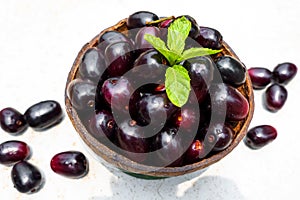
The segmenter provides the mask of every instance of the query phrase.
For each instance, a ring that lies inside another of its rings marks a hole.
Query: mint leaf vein
[[[166,91],[168,97],[172,103],[176,106],[181,107],[187,102],[191,88],[190,87],[190,78],[188,74],[188,72],[183,66],[179,65],[174,65],[173,67],[169,67],[166,71],[165,77],[166,77],[165,83]]]

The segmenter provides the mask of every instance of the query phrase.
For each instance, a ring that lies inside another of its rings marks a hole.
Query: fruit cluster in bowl
[[[108,162],[127,172],[160,177],[181,175],[190,172],[205,168],[221,159],[235,148],[245,135],[253,114],[254,107],[252,87],[246,68],[229,46],[224,42],[221,34],[215,29],[198,25],[195,19],[187,15],[176,17],[159,17],[153,13],[145,11],[141,11],[133,14],[113,26],[102,31],[81,49],[68,76],[66,87],[66,108],[73,125],[84,141],[95,153]]]

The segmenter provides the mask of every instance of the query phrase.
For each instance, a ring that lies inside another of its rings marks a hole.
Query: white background
[[[64,91],[67,75],[80,48],[103,29],[112,25],[136,11],[149,10],[160,16],[164,16],[188,14],[194,17],[200,25],[217,28],[247,67],[262,66],[270,69],[282,62],[292,62],[300,67],[300,4],[298,0],[235,1],[231,0],[199,1],[141,1],[110,0],[104,1],[80,0],[26,0],[22,1],[12,0],[8,1],[0,0],[0,108],[12,106],[23,113],[31,105],[43,100],[52,99],[59,101],[64,108]],[[300,142],[299,121],[300,74],[287,87],[289,94],[285,107],[277,113],[270,113],[263,109],[261,99],[263,91],[255,92],[256,108],[251,126],[269,123],[278,129],[278,137],[274,142],[258,151],[250,150],[242,143],[228,156],[208,169],[201,177],[198,173],[179,177],[153,181],[136,179],[115,170],[110,170],[97,161],[86,149],[66,116],[61,124],[45,132],[36,132],[29,128],[23,135],[16,137],[0,130],[0,142],[13,139],[25,141],[33,148],[33,154],[30,161],[42,170],[46,178],[46,184],[38,193],[31,195],[21,194],[14,189],[10,176],[11,167],[0,166],[0,199],[166,199],[224,199],[232,200],[299,199],[300,160],[299,147]],[[49,165],[50,160],[54,154],[66,150],[78,150],[86,154],[90,163],[90,172],[86,177],[76,180],[65,178],[52,172]]]

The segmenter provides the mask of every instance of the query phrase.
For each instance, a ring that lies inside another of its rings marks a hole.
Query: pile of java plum
[[[217,54],[209,56],[195,56],[177,63],[186,70],[190,79],[191,91],[186,103],[182,106],[174,105],[168,96],[165,81],[165,75],[167,68],[171,67],[170,58],[165,56],[145,39],[146,33],[161,38],[163,42],[168,42],[168,28],[180,17],[160,18],[151,12],[141,11],[133,14],[128,17],[126,22],[127,32],[120,32],[113,30],[104,32],[99,36],[97,45],[87,50],[82,58],[76,79],[69,84],[67,90],[69,98],[86,128],[94,137],[116,151],[135,161],[150,165],[171,167],[184,165],[193,163],[224,150],[229,146],[237,134],[234,130],[235,125],[247,117],[249,110],[249,103],[246,97],[237,88],[246,82],[246,69],[240,61],[230,56],[224,56]],[[11,177],[15,188],[21,193],[36,193],[43,185],[45,180],[40,169],[28,161],[32,155],[32,150],[28,144],[19,140],[11,140],[0,143],[0,163],[8,167],[12,166]],[[15,136],[21,136],[29,126],[36,131],[45,131],[60,122],[63,117],[62,109],[57,101],[43,101],[32,106],[23,114],[11,107],[4,108],[0,112],[0,123],[3,130]],[[288,83],[296,74],[297,68],[293,63],[284,63],[277,66],[272,73],[266,68],[252,68],[248,70],[254,89],[261,89],[274,82],[265,92],[267,110],[276,111],[281,109],[287,97],[287,92],[283,85]],[[50,162],[51,169],[56,173],[71,178],[80,178],[88,173],[88,162],[84,154],[78,151],[66,151],[54,155]],[[185,15],[191,26],[184,48],[186,50],[195,47],[202,47],[217,50],[222,48],[222,35],[215,29],[198,25],[192,17]],[[269,125],[263,125],[252,128],[248,133],[245,139],[245,144],[253,149],[258,149],[269,143],[276,138],[277,133],[275,128]],[[211,121],[213,114],[215,118]]]
[[[263,95],[263,103],[266,109],[271,112],[278,112],[284,105],[287,99],[288,95],[287,90],[285,86],[296,76],[297,72],[297,68],[295,64],[288,62],[278,64],[271,73],[269,69],[262,67],[254,67],[247,70],[251,79],[253,88],[257,90],[261,90],[266,88]],[[275,128],[269,125],[261,125],[253,128],[249,130],[244,140],[245,144],[252,149],[259,149],[273,141],[277,136],[277,132]]]
[[[70,82],[67,88],[67,95],[73,107],[77,112],[79,117],[86,128],[94,137],[116,151],[137,162],[153,166],[163,166],[168,167],[181,166],[193,163],[224,150],[231,144],[237,133],[234,129],[237,123],[241,122],[247,117],[249,110],[249,103],[247,97],[238,88],[245,84],[247,71],[244,65],[232,56],[219,54],[208,56],[195,56],[177,63],[186,70],[190,78],[191,92],[187,102],[182,106],[177,106],[170,100],[165,83],[165,74],[167,69],[172,67],[170,59],[146,40],[145,35],[149,34],[159,38],[168,44],[168,30],[176,20],[183,17],[160,18],[151,12],[142,11],[130,15],[126,21],[127,31],[107,30],[100,34],[96,45],[86,50],[81,60],[75,79]],[[222,35],[216,30],[212,28],[199,26],[191,16],[184,16],[191,24],[191,28],[188,34],[189,38],[185,44],[184,50],[188,50],[194,47],[202,47],[217,50],[222,48]],[[215,119],[211,121],[212,112]]]

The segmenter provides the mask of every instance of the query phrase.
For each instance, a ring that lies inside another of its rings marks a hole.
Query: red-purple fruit
[[[144,39],[144,35],[147,34],[149,34],[158,37],[160,36],[160,31],[157,27],[151,26],[149,27],[142,27],[137,33],[137,34],[135,38],[135,45],[136,49],[140,51],[141,52],[145,51],[149,49],[153,49],[153,46]]]
[[[221,151],[227,148],[231,143],[233,139],[233,130],[227,125],[225,125],[221,123],[217,123],[215,124],[214,124],[207,129],[207,132],[205,137],[205,141],[207,145],[211,146],[213,151]]]
[[[43,185],[43,179],[41,171],[35,166],[30,163],[26,161],[20,161],[13,166],[11,173],[12,183],[13,181],[14,186],[19,192],[24,193],[34,193],[38,191]]]
[[[276,83],[269,86],[265,92],[264,98],[265,102],[264,103],[266,108],[270,111],[275,112],[281,109],[285,103],[287,99],[288,95],[288,93],[285,87]]]
[[[294,78],[297,72],[297,68],[295,64],[291,63],[281,63],[276,66],[273,71],[273,80],[278,83],[282,84],[286,84]]]
[[[132,52],[134,48],[133,47],[131,43],[125,42],[115,42],[117,43],[113,43],[106,47],[105,52],[105,57],[108,65],[108,69],[107,69],[110,76],[121,76],[125,73],[132,68],[133,60],[133,54]]]
[[[157,155],[158,156],[152,157],[151,158],[152,164],[162,167],[169,166],[173,167],[177,166],[181,166],[183,161],[183,155],[185,151],[188,147],[185,147],[183,142],[182,139],[182,135],[184,134],[178,132],[178,129],[170,127],[166,127],[156,135],[154,141],[155,148]]]
[[[252,84],[253,88],[256,89],[261,89],[265,88],[268,84],[270,84],[272,77],[272,73],[269,69],[261,67],[254,67],[249,69],[248,68],[248,73],[250,77]]]
[[[20,112],[13,108],[7,107],[9,108],[5,108],[0,111],[0,124],[2,129],[7,132],[12,134],[17,135],[25,131],[28,126],[27,122],[25,121],[24,117]]]
[[[101,90],[103,96],[106,101],[111,107],[111,108],[115,108],[119,111],[129,112],[128,111],[128,109],[129,99],[133,90],[131,84],[127,78],[123,77],[114,77],[106,80],[103,84]]]
[[[0,164],[9,165],[11,165],[17,163],[18,161],[25,160],[29,157],[31,153],[30,148],[25,142],[14,140],[9,140],[11,141],[7,141],[0,144]]]
[[[137,125],[135,121],[130,119],[127,119],[118,124],[119,128],[117,132],[117,137],[119,145],[123,150],[125,150],[124,154],[129,158],[135,161],[139,162],[143,162],[146,158],[146,154],[149,150],[149,142],[147,138],[146,134],[141,127]],[[148,128],[148,130],[150,135],[153,134]]]
[[[189,148],[187,150],[184,155],[184,163],[191,164],[189,163],[194,163],[200,160],[205,157],[207,153],[205,147],[204,143],[203,142],[199,140],[194,140],[196,141],[193,141]]]
[[[95,138],[100,140],[104,138],[102,137],[106,137],[109,139],[113,139],[115,136],[114,132],[115,133],[117,126],[117,125],[113,117],[112,113],[106,110],[101,110],[97,112],[90,118],[90,119],[88,123],[88,129],[89,131]]]
[[[249,148],[254,149],[259,149],[265,146],[275,140],[277,136],[277,130],[273,127],[269,125],[262,125],[251,128],[249,131],[248,130],[246,137],[244,138],[244,142]]]
[[[209,91],[210,92],[211,104],[211,112],[215,112],[219,114],[220,115],[224,115],[222,114],[226,113],[226,117],[228,120],[237,121],[241,120],[247,117],[249,110],[249,104],[246,98],[235,88],[225,84],[216,84],[211,87]]]
[[[88,161],[84,154],[80,152],[76,151],[66,151],[56,154],[51,160],[50,165],[52,170],[56,173],[69,178],[80,178],[84,176],[88,173]]]
[[[207,27],[200,26],[200,33],[196,40],[197,40],[200,45],[207,48],[218,49],[220,49],[222,46],[223,37],[222,36],[219,31],[218,31],[215,29]]]

